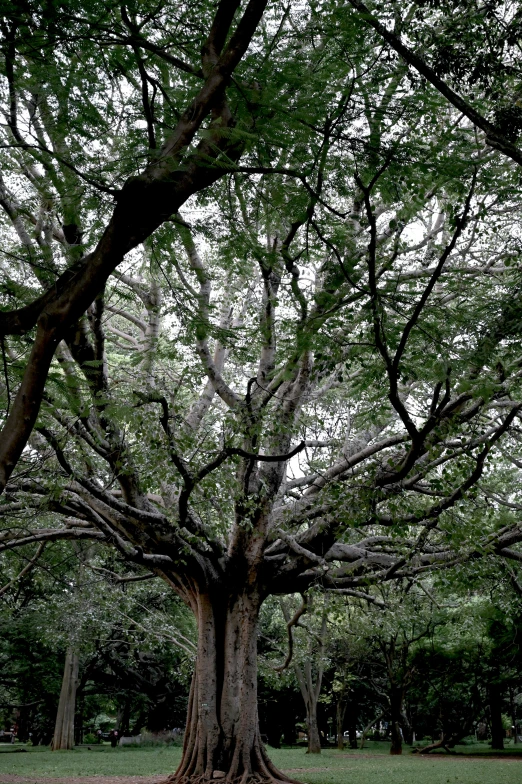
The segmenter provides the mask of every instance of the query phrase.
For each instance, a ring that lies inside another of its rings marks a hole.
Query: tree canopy
[[[513,121],[487,120],[498,93],[478,79],[476,110],[450,86],[451,78],[479,56],[480,46],[436,69],[401,41],[416,34],[436,60],[457,35],[453,28],[434,43],[421,17],[446,19],[450,11],[416,3],[396,9],[394,34],[360,3],[276,4],[252,0],[248,3],[5,3],[2,26],[3,68],[1,304],[3,429],[0,438],[1,552],[17,549],[29,560],[45,541],[88,540],[111,546],[128,563],[151,570],[172,586],[198,617],[198,653],[180,781],[224,769],[230,780],[253,773],[284,779],[263,754],[255,710],[256,632],[259,609],[266,596],[302,593],[314,587],[383,604],[373,586],[395,580],[421,581],[427,571],[494,554],[521,561],[519,522],[520,312],[519,155]],[[497,81],[516,83],[496,47]]]

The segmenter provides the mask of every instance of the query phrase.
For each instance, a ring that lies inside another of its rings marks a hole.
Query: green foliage
[[[26,741],[31,731],[34,743],[48,743],[54,722],[63,672],[65,649],[72,644],[80,651],[80,676],[77,727],[108,730],[114,726],[118,711],[122,713],[126,731],[137,723],[154,731],[183,724],[189,683],[193,666],[194,628],[192,619],[168,589],[158,582],[116,583],[117,573],[110,571],[110,567],[121,568],[91,546],[79,553],[67,544],[62,544],[60,553],[49,550],[39,567],[22,583],[23,595],[3,609],[0,648],[3,663],[0,690],[2,701],[6,706],[24,705],[16,720],[21,738]],[[3,723],[10,724],[13,720],[11,707],[3,711]],[[106,581],[112,573],[113,582]]]
[[[272,724],[278,697],[288,701],[295,726],[297,689],[292,669],[276,674],[286,655],[287,633],[278,598],[294,613],[301,593],[338,592],[326,609],[328,644],[316,644],[322,617],[315,607],[294,631],[294,664],[325,673],[324,716],[347,693],[359,704],[359,720],[370,721],[392,686],[410,680],[428,734],[437,728],[443,702],[447,725],[457,725],[471,696],[482,707],[496,654],[518,663],[494,675],[504,685],[514,685],[520,655],[512,587],[520,586],[520,490],[521,308],[520,172],[385,46],[347,4],[271,4],[223,97],[232,122],[210,117],[172,165],[171,184],[190,167],[194,150],[204,151],[207,180],[177,212],[157,215],[157,230],[125,256],[56,349],[35,430],[0,504],[6,632],[1,634],[2,658],[12,668],[2,687],[7,705],[45,693],[47,726],[60,681],[57,664],[41,671],[54,645],[62,654],[72,641],[81,648],[83,709],[90,724],[132,704],[130,720],[157,730],[181,716],[194,659],[195,625],[168,591],[138,580],[154,567],[193,609],[195,585],[225,590],[247,573],[263,595],[260,690],[266,725]],[[98,245],[115,209],[126,209],[120,189],[150,164],[167,165],[159,152],[201,86],[201,51],[215,4],[200,0],[183,4],[67,2],[3,3],[1,90],[9,120],[2,129],[0,308],[24,308]],[[516,142],[520,131],[519,66],[513,52],[522,24],[518,10],[469,2],[417,2],[408,9],[376,1],[370,8],[427,56],[437,73],[462,90],[508,139]],[[35,334],[9,335],[2,345],[1,419],[7,419]],[[128,224],[150,206],[144,199],[129,212]],[[71,565],[84,553],[83,577]],[[413,671],[432,677],[427,689]],[[84,543],[75,550],[66,540],[75,536]],[[509,557],[515,566],[500,567],[498,557]],[[38,555],[38,569],[23,570]]]

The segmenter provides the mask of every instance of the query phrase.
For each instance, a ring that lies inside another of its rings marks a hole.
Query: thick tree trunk
[[[499,684],[493,683],[488,686],[491,726],[492,740],[491,745],[492,749],[499,750],[504,750],[504,731],[502,721],[502,704]]]
[[[257,631],[258,615],[261,602],[258,596],[245,594],[223,597],[200,594],[194,598],[198,624],[198,640],[197,661],[190,692],[182,761],[177,771],[170,780],[174,782],[201,782],[224,778],[228,782],[293,781],[274,767],[267,755],[260,737],[257,708]]]
[[[392,687],[390,696],[391,742],[390,754],[394,755],[398,755],[402,754],[401,716],[403,711],[403,696],[402,689],[397,687]]]
[[[72,749],[74,745],[74,722],[76,703],[76,693],[78,681],[79,659],[78,653],[74,646],[69,646],[66,652],[64,671],[55,727],[52,743],[52,750],[61,750]]]

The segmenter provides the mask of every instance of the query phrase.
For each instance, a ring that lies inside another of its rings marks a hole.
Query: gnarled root
[[[158,784],[301,784],[276,768],[266,753],[265,749],[259,744],[255,744],[252,755],[253,765],[239,774],[232,769],[227,772],[215,769],[210,776],[206,774],[200,775],[196,774],[190,775],[183,770],[184,765],[180,765],[180,770]]]
[[[177,777],[174,775],[163,781],[157,784],[221,784],[222,781],[225,784],[301,784],[295,780],[281,774],[277,777],[270,777],[264,776],[259,773],[244,774],[233,779],[227,777],[219,778],[209,778],[205,776],[185,777],[187,776]]]
[[[274,774],[267,772],[246,772],[241,775],[232,778],[227,775],[221,776],[221,775],[209,777],[204,775],[194,776],[188,776],[184,775],[178,776],[176,773],[157,784],[299,784],[301,783],[287,776],[274,768]],[[225,772],[219,771],[213,772],[220,774]]]

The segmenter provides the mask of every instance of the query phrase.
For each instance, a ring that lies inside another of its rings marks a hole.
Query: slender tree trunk
[[[357,749],[357,740],[356,729],[358,714],[358,706],[354,699],[351,699],[349,706],[348,717],[347,727],[349,735],[349,747],[352,749]]]
[[[348,729],[349,733],[349,747],[354,750],[358,748],[357,741],[356,727],[355,720],[355,716]]]
[[[67,648],[65,661],[63,678],[52,745],[52,751],[59,750],[72,749],[74,745],[74,723],[76,703],[76,693],[78,681],[79,660],[79,656],[75,647],[71,645]]]
[[[491,747],[496,750],[504,750],[504,731],[502,721],[502,717],[501,708],[502,706],[500,688],[498,683],[492,683],[488,686],[492,738]]]
[[[316,679],[314,684],[312,673],[312,647],[310,647],[310,654],[303,667],[295,663],[294,668],[306,709],[306,719],[308,739],[308,746],[307,753],[317,754],[321,753],[321,743],[317,715],[317,706],[321,690],[324,667],[323,658],[325,647],[327,624],[327,608],[325,603],[323,610],[320,638]]]
[[[194,599],[198,625],[197,661],[190,692],[182,760],[178,769],[170,780],[175,782],[206,781],[225,778],[227,782],[293,781],[274,767],[267,755],[260,737],[257,708],[257,633],[258,615],[261,602],[258,596],[245,593],[228,596],[220,596],[199,593]]]
[[[337,744],[337,748],[342,751],[344,748],[344,737],[343,733],[344,727],[344,721],[347,704],[344,698],[344,692],[338,698],[336,709],[336,724]]]
[[[517,729],[516,706],[513,689],[510,685],[509,690],[510,711],[513,730],[513,740],[514,744],[518,744]]]
[[[121,735],[129,735],[130,713],[130,702],[126,699],[121,709],[118,725],[119,730]]]
[[[449,746],[447,745],[446,738],[443,733],[443,735],[441,739],[426,746],[418,749],[413,749],[413,753],[427,754],[436,749],[443,748],[449,752]]]
[[[360,747],[361,751],[362,750],[367,739],[367,736],[371,729],[373,727],[379,722],[384,715],[385,711],[381,711],[364,729],[362,733]]]
[[[391,691],[390,700],[391,728],[391,743],[390,754],[394,755],[398,755],[402,754],[402,744],[401,721],[403,698],[402,689],[399,687],[392,687]]]
[[[313,693],[307,703],[307,715],[306,719],[308,739],[308,746],[307,753],[317,754],[321,753],[321,743],[317,717],[317,701]]]
[[[412,726],[410,722],[405,708],[404,701],[403,702],[401,716],[400,724],[405,742],[409,745],[413,745],[413,735],[414,735]]]

